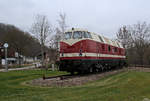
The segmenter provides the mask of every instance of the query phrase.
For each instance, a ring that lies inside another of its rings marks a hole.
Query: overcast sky
[[[145,21],[149,23],[150,21],[150,0],[0,0],[0,23],[3,23],[12,24],[22,29],[23,30],[28,31],[32,24],[35,16],[37,14],[42,14],[47,16],[50,21],[52,25],[57,26],[57,22],[55,21],[59,18],[59,13],[63,12],[66,13],[67,17],[67,23],[70,28],[72,27],[79,28],[87,29],[90,31],[102,34],[110,38],[113,38],[119,27],[123,25],[129,25],[137,23],[139,21]]]

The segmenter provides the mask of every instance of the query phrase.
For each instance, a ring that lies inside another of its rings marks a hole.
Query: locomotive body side
[[[93,72],[111,69],[116,67],[120,67],[124,66],[125,62],[125,53],[124,49],[120,43],[113,41],[110,40],[102,36],[96,35],[98,34],[91,33],[87,31],[77,29],[73,29],[75,30],[68,31],[71,35],[71,37],[67,39],[60,41],[60,71],[77,72]],[[75,35],[73,34],[77,33],[77,32],[81,34],[81,38],[74,38]],[[90,35],[87,37],[85,37],[85,33],[88,33]]]

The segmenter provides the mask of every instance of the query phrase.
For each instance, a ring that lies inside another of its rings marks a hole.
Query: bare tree
[[[44,56],[45,48],[43,48],[47,45],[46,44],[48,41],[49,36],[52,32],[52,27],[49,22],[46,16],[44,15],[37,15],[35,21],[32,26],[32,33],[35,34],[36,37],[40,43],[41,47],[42,62],[42,68],[44,65]]]
[[[54,36],[51,36],[50,40],[49,45],[50,48],[57,49],[56,46],[57,48],[56,44],[56,40],[57,41],[55,37],[56,37],[56,35],[52,35]]]
[[[66,20],[66,14],[64,13],[60,13],[59,15],[59,19],[57,20],[59,25],[56,29],[56,33],[59,34],[60,34],[61,38],[64,38],[64,32],[65,32],[67,27]]]
[[[126,49],[130,47],[132,43],[132,38],[131,34],[126,26],[124,26],[120,28],[116,35],[117,35],[117,40],[122,43],[123,47]]]
[[[117,32],[117,37],[124,46],[126,48],[127,54],[128,59],[130,63],[138,64],[143,65],[144,61],[145,61],[144,58],[145,54],[148,49],[150,44],[149,39],[150,41],[150,25],[145,22],[142,23],[138,22],[137,24],[131,25],[127,27],[123,26],[125,27],[120,28],[118,34]]]
[[[60,40],[64,38],[64,34],[66,30],[67,26],[66,21],[66,14],[64,13],[60,13],[59,15],[59,19],[57,20],[58,24],[58,27],[55,28],[55,35],[51,37],[50,46],[51,47],[56,49],[57,53],[57,58],[59,55],[59,44]]]
[[[57,51],[59,46],[58,45],[60,40],[64,38],[64,32],[65,32],[67,27],[66,22],[66,14],[64,13],[60,13],[59,15],[59,19],[57,20],[58,22],[58,27],[55,29],[56,33],[55,38],[56,43],[55,41],[56,45]]]
[[[130,32],[131,32],[132,38],[134,45],[135,48],[138,56],[140,64],[143,65],[143,60],[144,54],[147,49],[149,44],[150,34],[150,27],[146,22],[140,23],[141,22],[138,23],[134,25],[133,24],[133,28],[132,26]]]

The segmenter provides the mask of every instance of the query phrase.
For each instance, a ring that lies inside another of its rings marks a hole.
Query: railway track
[[[63,80],[68,79],[79,77],[87,76],[97,74],[99,73],[91,73],[89,74],[78,74],[70,75],[72,74],[64,75],[55,76],[45,77],[43,75],[43,80],[48,79],[50,80],[51,79]]]
[[[72,74],[64,75],[53,76],[47,77],[43,76],[43,80],[48,79],[50,80],[51,79],[63,80],[68,79],[79,77],[88,76],[99,74],[101,74],[106,73],[111,71],[104,71],[102,72],[98,72],[92,73],[82,74],[78,74],[70,75]]]
[[[60,87],[71,86],[75,86],[84,84],[88,82],[98,80],[106,76],[115,74],[125,71],[127,71],[127,69],[117,69],[119,70],[114,70],[102,72],[95,73],[89,74],[82,74],[78,75],[80,74],[70,75],[72,74],[66,75],[61,75],[57,76],[45,77],[44,79],[42,78],[35,79],[31,81],[32,86],[33,85],[46,86],[53,86]]]
[[[61,75],[57,76],[45,77],[43,75],[43,80],[48,79],[53,79],[62,80],[72,78],[81,76],[79,75],[72,75],[68,74],[70,75]]]

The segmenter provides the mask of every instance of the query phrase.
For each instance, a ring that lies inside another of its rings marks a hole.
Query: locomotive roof
[[[88,32],[88,30],[79,28],[73,28],[66,31],[66,32],[79,31],[83,31]]]
[[[120,42],[112,40],[102,35],[91,32],[89,33],[91,33],[92,37],[92,41],[93,40],[104,43],[114,46],[118,47],[123,48],[122,44]],[[77,28],[73,28],[71,29],[66,31],[66,32],[79,31],[89,32],[88,30]],[[101,41],[100,39],[101,37]]]

